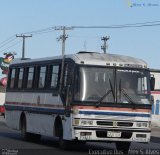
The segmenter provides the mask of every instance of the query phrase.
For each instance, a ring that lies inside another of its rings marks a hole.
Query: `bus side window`
[[[146,92],[147,90],[147,84],[146,86],[147,81],[146,83],[147,79],[146,77],[141,77],[139,78],[138,79],[138,93],[140,94],[144,94],[148,92]]]
[[[154,90],[157,91],[155,90],[159,91],[160,89],[160,72],[154,72],[151,74],[153,78],[154,75],[155,81],[155,85]],[[153,81],[154,83],[154,80]]]
[[[13,68],[11,70],[10,82],[10,86],[8,87],[13,88],[14,88],[15,84],[15,82],[16,70],[17,69]]]
[[[18,71],[18,76],[17,74],[18,78],[17,76],[18,84],[18,89],[22,88],[23,80],[24,68],[19,68]]]
[[[60,69],[59,65],[54,65],[52,66],[51,67],[51,74],[49,87],[53,89],[59,88],[58,87],[59,73],[59,67]]]
[[[39,72],[38,83],[38,88],[44,88],[45,86],[45,82],[46,84],[45,80],[46,82],[46,70],[47,70],[46,66],[42,66],[39,68]]]
[[[27,88],[32,88],[33,84],[34,72],[34,67],[29,67],[27,71],[27,86],[26,84]]]

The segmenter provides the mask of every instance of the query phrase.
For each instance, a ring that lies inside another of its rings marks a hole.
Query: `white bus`
[[[63,74],[61,72],[62,57],[54,57],[38,59],[21,60],[15,61],[10,65],[6,95],[6,101],[5,105],[6,111],[6,124],[10,127],[21,131],[22,136],[26,139],[35,137],[38,138],[43,135],[54,137],[59,137],[59,145],[63,148],[67,147],[70,142],[85,142],[89,141],[106,142],[115,142],[118,150],[123,149],[128,150],[131,142],[140,142],[147,143],[150,141],[151,123],[151,108],[152,106],[150,100],[150,73],[146,63],[142,60],[131,57],[111,54],[106,54],[91,52],[78,52],[80,53],[65,56]],[[62,74],[62,83],[60,77]]]
[[[152,78],[153,77],[155,79],[154,84],[155,85],[153,90],[151,91],[151,95],[152,95],[154,100],[154,104],[152,106],[152,126],[155,127],[160,127],[160,70],[156,69],[150,69],[151,73],[150,72]]]

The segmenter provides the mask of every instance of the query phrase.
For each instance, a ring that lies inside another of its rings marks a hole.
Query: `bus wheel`
[[[116,147],[118,151],[122,151],[124,155],[125,154],[129,154],[128,153],[130,146],[131,143],[129,142],[116,142]]]
[[[58,144],[59,142],[59,147],[62,149],[69,149],[70,145],[69,146],[70,142],[71,141],[64,140],[63,137],[63,131],[62,122],[58,125],[57,126],[57,130],[60,132],[58,133],[59,135],[58,134],[59,139]]]
[[[30,133],[26,132],[26,120],[27,119],[23,118],[21,124],[22,122],[21,127],[21,134],[24,140],[35,141],[36,141],[40,140],[41,136],[42,135]]]
[[[26,120],[27,119],[23,118],[21,124],[21,135],[24,140],[28,140],[29,139],[29,135],[26,131]]]

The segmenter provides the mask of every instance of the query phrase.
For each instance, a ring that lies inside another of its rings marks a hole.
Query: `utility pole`
[[[102,37],[101,40],[104,41],[104,45],[101,46],[101,48],[104,52],[106,54],[107,45],[107,41],[111,38],[106,36],[104,37]]]
[[[16,37],[21,37],[23,39],[22,50],[22,59],[25,58],[25,39],[29,37],[32,37],[32,35],[27,35],[29,36],[25,35],[16,35]]]
[[[63,78],[64,66],[65,52],[65,42],[68,37],[68,35],[66,35],[66,30],[70,30],[74,29],[71,27],[61,26],[59,27],[55,27],[55,30],[59,30],[63,31],[63,34],[58,38],[57,39],[59,42],[61,39],[62,43],[62,61],[61,68],[60,83],[59,92],[61,92],[62,88],[62,82]]]

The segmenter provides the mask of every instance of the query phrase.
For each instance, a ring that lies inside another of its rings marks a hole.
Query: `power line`
[[[22,33],[22,35],[31,34],[33,35],[47,32],[55,29],[53,28],[55,27],[48,27],[50,28],[46,28],[38,30],[28,32]]]
[[[146,22],[134,23],[125,24],[117,25],[111,25],[114,26],[123,26],[132,25],[130,26],[138,25],[149,24],[160,23],[160,21],[154,21],[150,22]]]
[[[76,29],[105,29],[109,28],[112,29],[113,27],[113,29],[117,28],[115,29],[126,28],[134,28],[147,27],[160,26],[160,21],[150,21],[152,22],[148,21],[150,22],[146,22],[132,23],[119,25],[115,25],[101,26],[72,26],[69,28]],[[22,35],[32,34],[33,35],[39,35],[52,32],[58,29],[57,28],[56,26],[55,26],[50,27],[46,28],[33,31],[22,33]],[[12,36],[5,40],[0,43],[1,46],[0,47],[1,48],[9,44],[16,39],[15,35]],[[65,26],[61,26],[61,28],[63,27]],[[9,45],[8,49],[10,47]],[[11,46],[12,48],[12,45]]]
[[[14,44],[0,51],[1,52],[2,52],[9,49],[14,46],[20,43],[22,41],[19,41]]]
[[[120,24],[116,25],[100,26],[71,26],[72,29],[77,28],[123,28],[138,27],[153,26],[158,26],[160,25],[160,21],[152,21],[150,22],[144,22],[134,23],[124,24],[118,25]],[[27,32],[21,34],[25,34],[23,35],[27,34],[31,34],[34,35],[39,34],[48,33],[53,31],[56,30],[57,26],[53,26],[51,27],[50,27],[38,30]],[[60,26],[58,27],[62,27],[64,26]]]
[[[1,45],[0,48],[1,48],[10,43],[14,41],[16,38],[14,38],[10,40]]]
[[[78,28],[81,29],[79,28],[84,29],[99,29],[114,28],[129,28],[144,27],[159,26],[160,26],[160,23],[156,23],[158,24],[151,24],[137,25],[121,25],[107,26],[72,26],[72,28]]]
[[[5,40],[0,43],[0,45],[3,44],[4,44],[9,41],[13,39],[14,37],[15,39],[15,35],[12,35],[12,36]]]

